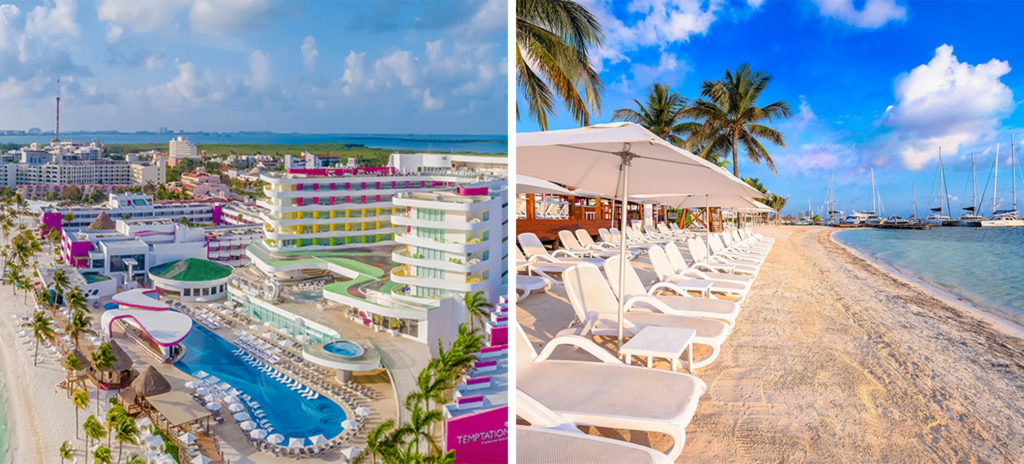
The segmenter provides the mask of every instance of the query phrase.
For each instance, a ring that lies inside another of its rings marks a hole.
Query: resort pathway
[[[694,373],[709,384],[687,433],[687,444],[678,462],[724,463],[772,462],[1023,462],[1024,446],[1024,340],[994,329],[991,325],[865,262],[831,240],[828,229],[817,227],[768,227],[761,230],[778,239],[717,362]],[[564,290],[558,289],[554,294],[528,298],[517,312],[533,342],[545,342],[572,313],[563,306]],[[665,437],[646,434],[622,434],[611,430],[589,430],[664,449],[669,445]]]

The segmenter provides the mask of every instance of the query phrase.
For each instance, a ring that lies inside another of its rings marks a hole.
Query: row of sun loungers
[[[746,230],[732,230],[717,234],[697,233],[661,224],[643,229],[629,227],[625,233],[628,252],[625,264],[618,254],[620,232],[613,228],[600,230],[602,242],[594,242],[586,230],[559,233],[563,248],[550,253],[533,233],[519,235],[521,266],[550,280],[553,285],[563,285],[577,320],[558,334],[538,353],[518,325],[517,415],[531,425],[517,425],[519,458],[529,461],[528,455],[543,449],[543,460],[586,462],[601,461],[662,463],[676,460],[685,444],[685,428],[691,421],[707,384],[691,374],[626,365],[612,352],[591,340],[596,336],[618,337],[620,302],[624,304],[623,331],[625,339],[641,333],[647,327],[686,329],[694,331],[693,343],[710,347],[711,354],[693,362],[690,370],[713,363],[737,321],[743,303],[774,241]],[[577,425],[584,425],[662,433],[672,438],[672,447],[663,453],[630,443],[579,433]],[[592,356],[597,362],[551,359],[556,347],[568,346]],[[641,256],[648,258],[656,276],[653,282],[644,283],[631,263]]]

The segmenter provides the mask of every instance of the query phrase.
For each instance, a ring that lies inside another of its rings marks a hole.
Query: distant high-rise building
[[[197,158],[197,149],[195,144],[186,137],[182,136],[178,136],[169,142],[169,157],[176,159]]]

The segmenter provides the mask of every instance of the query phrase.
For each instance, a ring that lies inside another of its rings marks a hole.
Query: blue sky
[[[602,110],[592,122],[608,122],[614,109],[634,106],[632,98],[644,100],[648,86],[655,81],[667,83],[687,98],[697,98],[701,81],[718,78],[744,61],[774,76],[761,104],[783,99],[792,105],[795,117],[775,124],[786,136],[787,147],[768,147],[779,171],[778,176],[740,156],[740,175],[758,177],[771,191],[791,197],[785,212],[822,207],[827,199],[829,179],[835,177],[834,195],[839,209],[871,209],[870,168],[874,171],[885,214],[909,215],[912,208],[913,186],[916,182],[919,215],[926,215],[929,203],[938,207],[937,158],[941,146],[952,207],[958,214],[961,204],[970,205],[970,153],[977,152],[979,191],[989,184],[983,212],[991,211],[991,174],[997,141],[1000,145],[999,208],[1010,207],[1010,135],[1015,134],[1018,155],[1022,150],[1024,117],[1015,100],[1024,93],[1024,47],[1018,46],[1019,21],[1024,15],[1024,2],[908,2],[900,0],[809,0],[685,1],[635,0],[628,2],[584,0],[606,28],[606,46],[596,52],[606,87]],[[573,120],[561,114],[550,128],[575,127]],[[536,131],[536,124],[524,118],[517,131]]]
[[[56,79],[63,81],[62,124],[63,130],[155,130],[159,128],[220,131],[251,130],[366,133],[459,133],[504,134],[507,128],[507,2],[503,0],[450,0],[428,3],[412,1],[186,0],[49,0],[0,5],[0,129],[52,128]]]

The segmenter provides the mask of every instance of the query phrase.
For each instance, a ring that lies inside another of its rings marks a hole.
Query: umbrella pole
[[[709,196],[707,193],[705,196],[706,203],[705,208],[705,233],[706,253],[705,257],[706,261],[706,264],[708,264],[710,260],[710,222],[711,220],[709,202]]]
[[[620,245],[619,256],[618,297],[618,327],[617,350],[621,349],[623,341],[624,304],[625,300],[624,289],[624,281],[625,267],[627,262],[626,257],[626,246],[627,208],[629,169],[633,155],[627,151],[625,151],[619,155],[622,156],[621,168],[622,184],[623,186],[620,211],[621,215]]]

